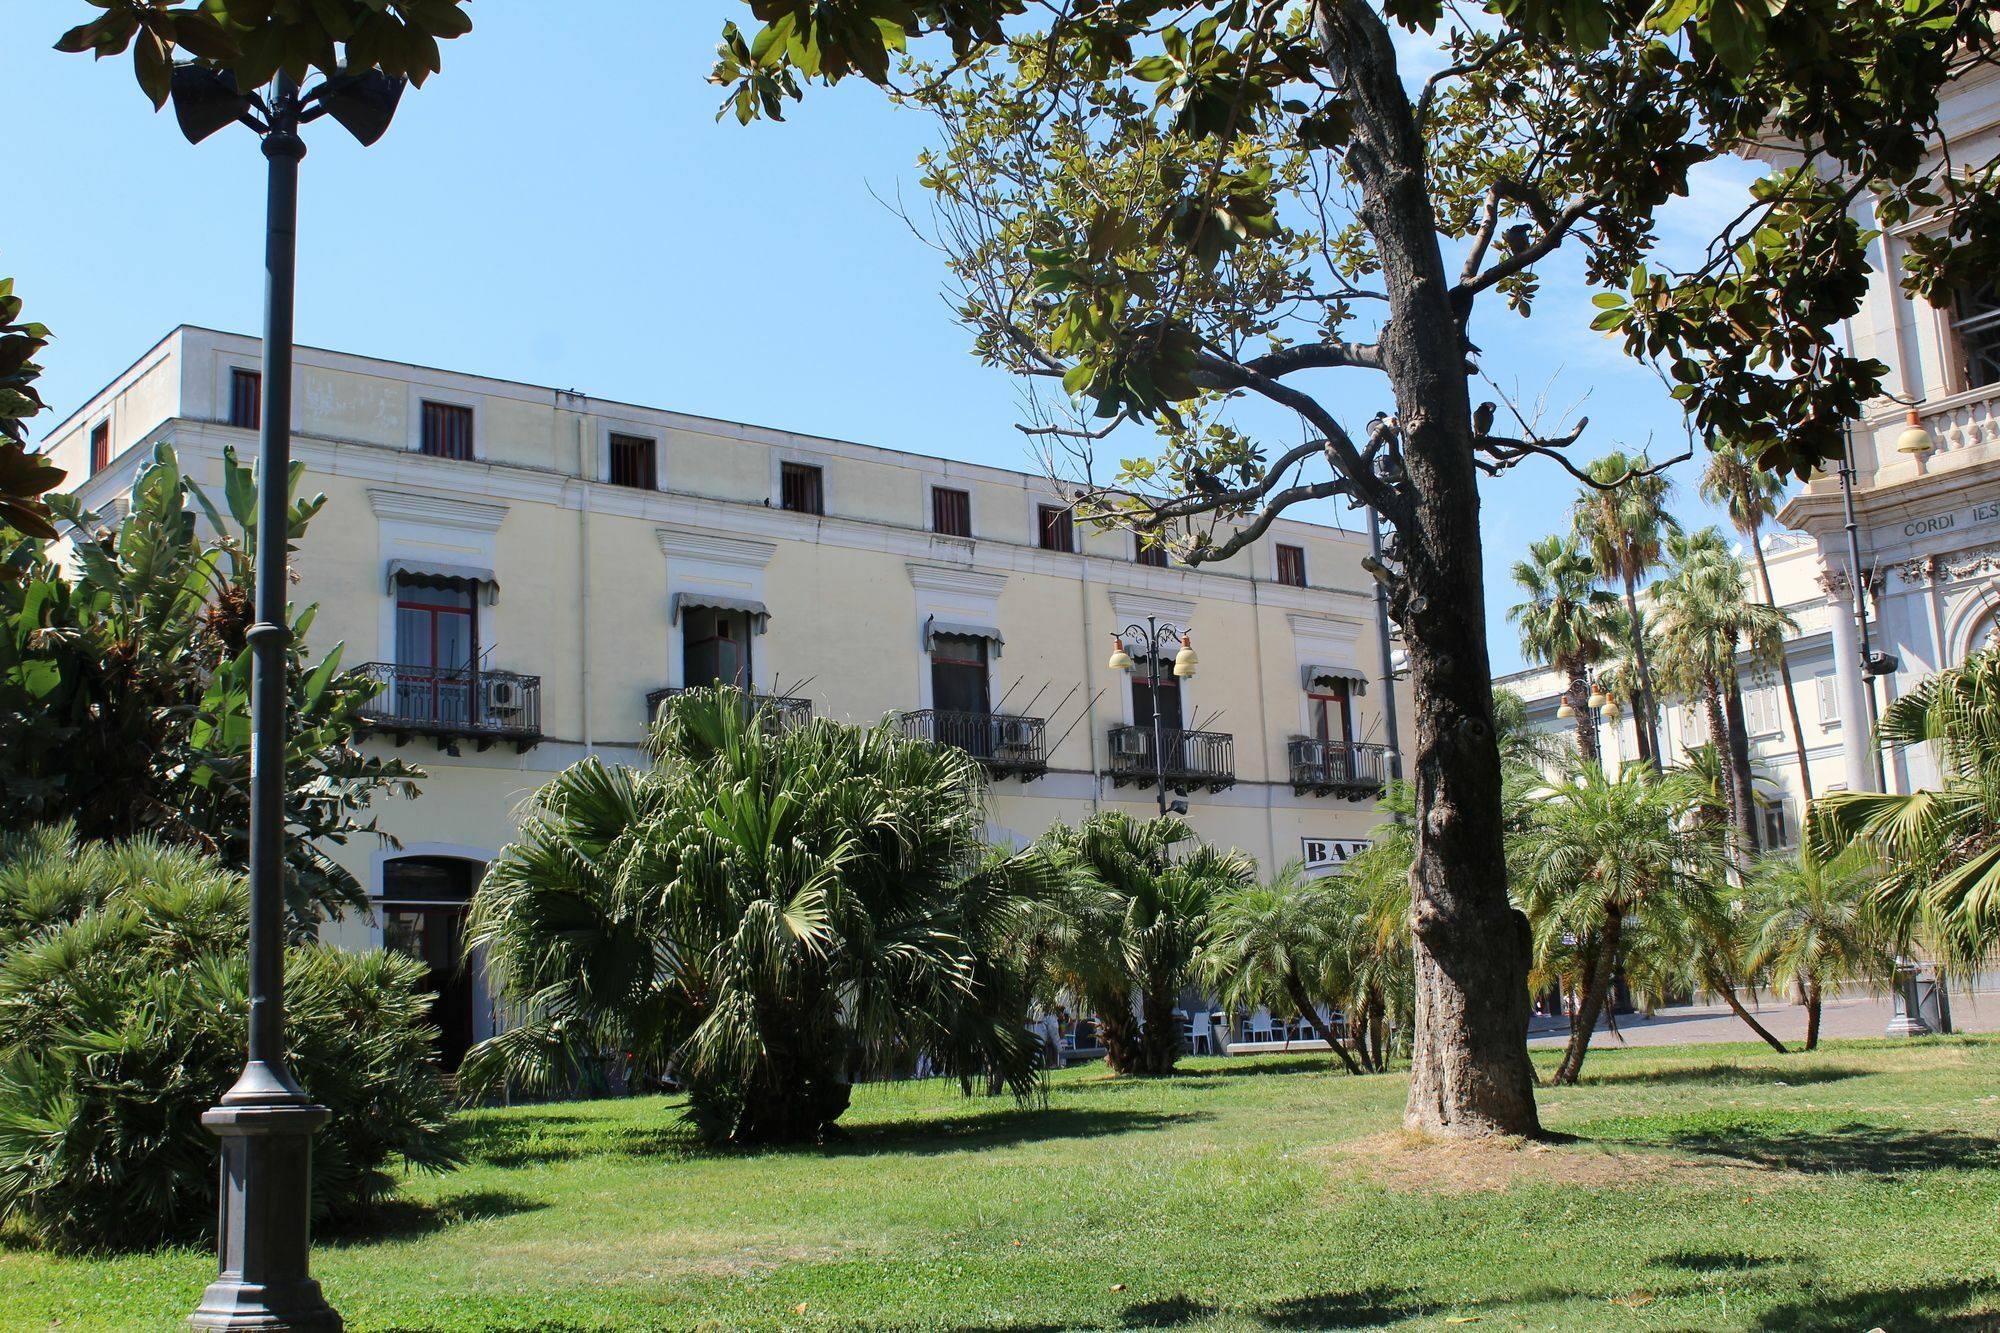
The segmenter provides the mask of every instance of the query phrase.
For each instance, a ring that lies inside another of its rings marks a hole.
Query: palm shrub
[[[1300,862],[1291,862],[1268,882],[1239,886],[1224,892],[1214,906],[1201,949],[1201,973],[1229,1009],[1253,1009],[1261,1004],[1276,1013],[1288,1009],[1305,1017],[1317,1036],[1328,1044],[1350,1073],[1361,1073],[1359,1064],[1320,1015],[1320,1006],[1344,1011],[1354,988],[1350,939],[1356,915],[1337,875],[1316,881],[1306,879]],[[1350,1034],[1358,1034],[1360,1028],[1350,1023]]]
[[[1860,981],[1880,988],[1893,973],[1893,958],[1868,898],[1882,870],[1864,848],[1852,848],[1829,860],[1820,858],[1808,845],[1795,855],[1771,854],[1758,861],[1746,886],[1745,909],[1751,923],[1750,971],[1767,976],[1773,986],[1789,992],[1806,1008],[1805,1050],[1817,1049],[1825,992],[1845,981]]]
[[[1201,942],[1220,897],[1255,883],[1255,865],[1240,853],[1208,845],[1184,822],[1171,816],[1142,821],[1117,811],[1103,811],[1075,826],[1055,825],[1037,842],[1037,850],[1054,867],[1062,888],[1055,909],[1061,919],[1051,932],[1052,974],[1063,990],[1094,1014],[1102,1034],[1108,1068],[1119,1074],[1163,1075],[1171,1073],[1180,1053],[1183,1029],[1172,1013],[1181,991],[1195,978]]]
[[[240,1071],[245,1043],[247,892],[243,879],[206,855],[140,838],[122,844],[82,843],[64,826],[33,830],[0,842],[0,1216],[49,1243],[70,1248],[128,1248],[193,1238],[214,1227],[217,1204],[217,1145],[199,1119]],[[313,1148],[313,1203],[321,1217],[352,1213],[392,1190],[394,1166],[441,1170],[455,1163],[419,962],[379,951],[363,955],[310,944],[287,951],[285,993],[293,1072],[313,1097],[335,1113]]]
[[[641,771],[587,760],[567,770],[537,793],[534,812],[488,871],[475,898],[465,944],[487,950],[488,973],[522,1018],[514,1028],[474,1048],[460,1073],[469,1086],[555,1088],[608,1051],[628,1057],[635,1075],[672,1075],[688,1087],[688,1118],[704,1141],[745,1144],[815,1141],[828,1135],[847,1105],[853,1080],[909,1051],[930,1051],[955,1072],[974,1070],[1023,1097],[1034,1088],[1039,1054],[1026,1027],[1026,987],[1001,944],[1024,923],[1035,889],[1034,858],[994,856],[985,845],[984,776],[964,751],[907,739],[887,724],[868,730],[821,720],[789,729],[734,689],[705,688],[679,696],[654,734],[654,765]]]
[[[1894,944],[1903,948],[1921,938],[1948,962],[1974,968],[2000,945],[2000,649],[1986,648],[1924,682],[1885,709],[1879,728],[1880,741],[1900,747],[1929,743],[1943,779],[1937,788],[1903,795],[1854,791],[1827,793],[1814,802],[1807,815],[1808,840],[1816,851],[1829,859],[1854,846],[1869,849],[1884,866],[1872,897]]]
[[[1569,1042],[1551,1082],[1576,1083],[1595,1026],[1604,1013],[1616,972],[1626,954],[1651,944],[1697,940],[1701,919],[1715,912],[1726,862],[1720,844],[1692,814],[1699,795],[1680,773],[1660,774],[1649,765],[1626,766],[1613,778],[1591,763],[1579,762],[1534,802],[1524,829],[1512,835],[1508,865],[1534,931],[1536,958],[1575,968],[1581,988]]]

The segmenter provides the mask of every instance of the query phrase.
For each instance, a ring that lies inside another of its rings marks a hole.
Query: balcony
[[[1172,729],[1160,732],[1161,763],[1155,763],[1153,729],[1149,726],[1122,726],[1109,729],[1110,769],[1115,788],[1131,784],[1147,789],[1163,777],[1165,785],[1182,794],[1199,786],[1217,793],[1235,784],[1233,734]]]
[[[383,687],[360,711],[368,729],[393,734],[400,746],[414,736],[437,737],[441,748],[460,739],[471,739],[481,751],[496,742],[507,742],[524,752],[542,740],[540,677],[500,671],[442,668],[374,662],[357,669]]]
[[[1321,796],[1340,795],[1354,802],[1380,796],[1388,774],[1388,750],[1386,746],[1294,737],[1288,744],[1289,767],[1295,794]]]
[[[948,710],[926,709],[897,714],[897,723],[904,734],[915,739],[953,746],[969,753],[996,778],[1017,777],[1024,783],[1046,774],[1046,721],[1040,718]]]
[[[812,721],[812,703],[810,699],[752,692],[749,697],[759,710],[767,710],[780,729],[788,730],[804,726]],[[662,706],[669,701],[689,692],[690,687],[668,687],[651,691],[645,696],[648,721],[658,721]]]

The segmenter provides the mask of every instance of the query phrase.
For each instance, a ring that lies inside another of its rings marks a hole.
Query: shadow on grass
[[[1890,1176],[1944,1170],[1970,1170],[2000,1168],[2000,1140],[1949,1129],[1909,1130],[1856,1122],[1820,1129],[1782,1127],[1763,1119],[1673,1131],[1658,1143],[1675,1150],[1812,1175],[1859,1173]]]
[[[1045,1139],[1094,1139],[1155,1130],[1212,1119],[1206,1112],[1169,1113],[1114,1109],[1092,1110],[1061,1107],[974,1112],[854,1126],[846,1130],[846,1137],[819,1147],[788,1150],[834,1156],[893,1154],[920,1156],[1004,1146]]]
[[[1796,1258],[1785,1256],[1757,1255],[1742,1251],[1676,1250],[1655,1256],[1649,1263],[1653,1267],[1701,1273],[1739,1273],[1758,1268],[1794,1263]]]
[[[984,1110],[841,1127],[840,1136],[822,1145],[762,1148],[749,1151],[837,1157],[888,1154],[922,1156],[1003,1146],[1046,1139],[1092,1139],[1147,1131],[1210,1119],[1206,1113],[1055,1107]],[[477,1122],[463,1126],[461,1144],[470,1160],[495,1167],[521,1167],[579,1160],[727,1157],[742,1155],[744,1150],[702,1147],[687,1128],[672,1120],[653,1126],[616,1124],[579,1116]]]
[[[1255,1311],[1256,1318],[1269,1328],[1293,1330],[1365,1329],[1417,1315],[1433,1307],[1409,1289],[1376,1285],[1349,1292],[1322,1293],[1275,1302]]]
[[[1949,1330],[1959,1333],[1992,1333],[2000,1327],[2000,1285],[1959,1281],[1861,1291],[1838,1296],[1816,1296],[1774,1307],[1763,1312],[1752,1327],[1765,1333],[1832,1333],[1871,1328]],[[1966,1306],[1975,1305],[1978,1309],[1968,1312]]]
[[[1731,1086],[1769,1085],[1806,1086],[1831,1083],[1868,1075],[1877,1071],[1851,1066],[1787,1069],[1782,1066],[1743,1067],[1733,1062],[1712,1062],[1659,1069],[1607,1070],[1601,1066],[1593,1072],[1587,1064],[1582,1080],[1583,1086],[1656,1085],[1691,1083]]]
[[[477,1191],[447,1196],[429,1203],[398,1199],[384,1200],[354,1214],[314,1227],[317,1234],[331,1244],[347,1246],[427,1235],[455,1225],[543,1210],[549,1206],[546,1201],[506,1191]]]

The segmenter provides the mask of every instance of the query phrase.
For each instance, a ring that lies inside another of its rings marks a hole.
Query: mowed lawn
[[[1747,1046],[1593,1052],[1583,1088],[1542,1093],[1545,1123],[1570,1138],[1551,1144],[1469,1152],[1409,1144],[1396,1133],[1405,1080],[1330,1073],[1324,1057],[1192,1061],[1172,1081],[1120,1081],[1087,1067],[1054,1078],[1044,1108],[1023,1110],[935,1083],[867,1087],[857,1094],[845,1144],[743,1155],[697,1151],[677,1127],[673,1100],[653,1098],[474,1112],[463,1117],[470,1165],[449,1177],[415,1179],[373,1236],[323,1236],[316,1270],[353,1331],[518,1333],[667,1329],[1302,1329],[2000,1329],[2000,1039],[1851,1043],[1788,1058]],[[0,1326],[11,1331],[176,1329],[213,1269],[207,1253],[187,1250],[105,1259],[57,1258],[15,1245],[0,1250]]]

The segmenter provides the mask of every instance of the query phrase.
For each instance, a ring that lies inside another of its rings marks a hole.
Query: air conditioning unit
[[[494,714],[506,715],[520,712],[525,703],[525,692],[519,682],[507,679],[490,679],[485,684],[485,701],[488,711]]]
[[[1118,732],[1114,745],[1115,753],[1124,756],[1144,756],[1150,752],[1150,734],[1136,730],[1126,730]]]
[[[1003,746],[1024,748],[1033,745],[1033,729],[1027,720],[1014,718],[1003,720],[1000,731],[1000,742]]]

